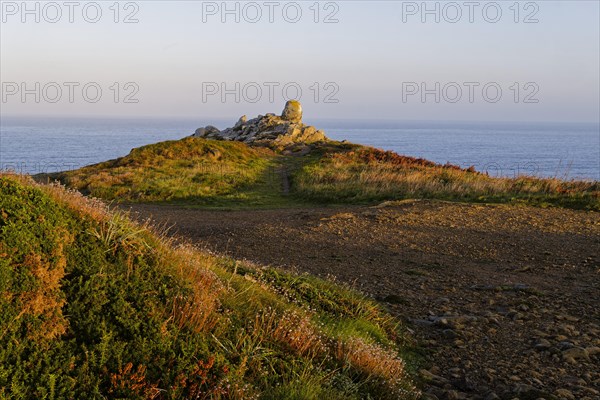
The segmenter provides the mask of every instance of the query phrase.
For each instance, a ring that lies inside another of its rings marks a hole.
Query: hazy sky
[[[71,9],[62,3],[27,2],[30,14],[25,13],[20,2],[2,1],[1,46],[2,115],[20,115],[233,117],[280,111],[287,97],[296,97],[299,88],[306,115],[319,118],[360,118],[412,120],[545,121],[599,121],[599,73],[599,1],[591,1],[485,2],[426,2],[426,7],[433,13],[423,13],[423,2],[380,1],[294,2],[237,2],[161,1],[119,2],[75,2]]]

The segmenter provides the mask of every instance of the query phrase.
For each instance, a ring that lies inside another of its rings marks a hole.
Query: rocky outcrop
[[[241,117],[233,127],[220,131],[216,128],[212,126],[197,129],[193,136],[211,139],[237,141],[241,141],[250,144],[266,145],[276,147],[285,147],[296,144],[307,144],[327,141],[328,139],[322,131],[302,123],[302,109],[301,105],[298,101],[292,100],[287,102],[281,116],[273,114],[259,115],[258,117],[248,120],[245,115]]]

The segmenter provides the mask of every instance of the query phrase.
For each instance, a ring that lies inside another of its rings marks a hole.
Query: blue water
[[[346,121],[308,121],[325,130],[329,137],[339,140],[344,139],[442,163],[448,162],[465,167],[473,165],[478,171],[485,171],[494,176],[513,176],[522,174],[569,179],[581,179],[600,180],[600,130],[597,124],[535,124],[431,122]],[[19,118],[3,117],[0,121],[0,168],[31,174],[72,169],[126,155],[132,148],[164,140],[179,139],[189,135],[198,127],[211,123],[222,128],[234,123],[235,118],[227,121],[219,120],[97,119]]]

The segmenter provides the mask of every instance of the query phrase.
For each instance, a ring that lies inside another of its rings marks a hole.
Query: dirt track
[[[152,216],[156,221],[174,225],[172,233],[183,236],[213,250],[239,258],[303,271],[352,283],[359,289],[381,301],[412,330],[426,352],[429,365],[421,372],[429,398],[449,399],[544,398],[600,399],[600,214],[567,210],[413,201],[391,206],[239,211],[205,211],[163,206],[136,205],[133,209],[143,217]]]

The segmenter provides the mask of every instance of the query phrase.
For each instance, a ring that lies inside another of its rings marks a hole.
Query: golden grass
[[[294,312],[290,312],[280,316],[274,313],[277,322],[275,328],[271,329],[273,337],[278,341],[284,344],[298,355],[315,357],[326,352],[326,347],[324,341],[323,335],[315,326],[308,316]]]
[[[295,189],[298,193],[311,197],[329,200],[343,200],[367,201],[412,198],[432,198],[500,202],[522,201],[536,204],[545,202],[577,208],[600,209],[600,186],[599,182],[577,181],[565,181],[554,178],[540,178],[528,176],[522,176],[514,178],[495,178],[471,169],[466,170],[450,165],[439,165],[424,160],[401,156],[394,153],[370,148],[364,148],[357,151],[339,152],[328,154],[316,163],[304,167],[294,178]]]
[[[210,141],[198,138],[185,138],[180,140],[163,142],[133,149],[129,155],[118,159],[84,167],[75,171],[39,176],[40,180],[57,179],[71,187],[91,196],[118,202],[161,201],[173,201],[195,199],[201,201],[209,201],[216,197],[237,195],[238,191],[260,182],[271,165],[275,153],[265,148],[252,148],[238,142]]]
[[[336,357],[347,362],[355,368],[363,373],[380,377],[395,380],[405,375],[405,366],[403,360],[398,357],[395,353],[384,349],[379,346],[367,342],[363,339],[357,338],[353,338],[346,341],[338,341]]]
[[[176,275],[188,282],[192,292],[186,296],[177,296],[173,299],[172,306],[167,315],[168,320],[172,320],[179,328],[186,326],[196,333],[211,331],[219,321],[218,309],[221,305],[219,299],[225,289],[224,284],[212,270],[216,263],[215,258],[211,255],[200,252],[192,246],[186,243],[177,245],[173,243],[173,239],[166,236],[166,232],[147,224],[144,228],[160,238],[157,251],[159,255],[161,264]]]

